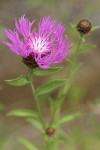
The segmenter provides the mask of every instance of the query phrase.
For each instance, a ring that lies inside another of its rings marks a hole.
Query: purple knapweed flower
[[[27,62],[31,64],[31,68],[33,66],[31,63],[33,59],[33,64],[35,63],[39,68],[46,69],[51,65],[49,64],[56,64],[60,62],[67,56],[68,52],[68,51],[72,46],[73,45],[68,45],[69,43],[69,38],[66,36],[64,36],[64,30],[65,30],[62,24],[58,24],[55,20],[50,19],[50,17],[43,17],[38,24],[38,25],[37,29],[32,29],[32,25],[33,25],[35,21],[30,22],[25,16],[21,16],[17,22],[15,19],[15,29],[13,30],[5,30],[7,36],[11,42],[4,42],[12,51],[18,55],[21,55],[23,58],[25,63],[25,59],[29,61]],[[30,59],[31,57],[31,61]]]

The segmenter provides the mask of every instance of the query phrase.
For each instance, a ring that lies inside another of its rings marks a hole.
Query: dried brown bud
[[[28,57],[24,58],[23,56],[22,61],[24,64],[25,64],[29,67],[34,68],[38,67],[37,63],[36,63],[32,54],[31,53]]]
[[[55,129],[51,127],[49,127],[48,129],[47,127],[46,133],[47,135],[51,136],[55,134]]]
[[[85,34],[89,32],[90,32],[90,31],[92,27],[91,23],[87,20],[85,19],[84,19],[80,21],[77,26],[77,31],[81,34]]]

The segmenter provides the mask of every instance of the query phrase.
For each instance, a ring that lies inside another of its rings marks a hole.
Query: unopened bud
[[[51,127],[49,127],[48,129],[47,127],[46,133],[47,135],[51,136],[55,134],[55,129]]]
[[[79,33],[84,35],[85,34],[89,33],[92,27],[91,23],[89,23],[91,22],[85,19],[84,19],[80,21],[77,26],[77,30]]]

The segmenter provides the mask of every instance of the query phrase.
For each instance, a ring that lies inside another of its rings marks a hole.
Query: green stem
[[[77,45],[76,52],[76,54],[74,58],[74,64],[69,71],[68,75],[67,73],[67,79],[69,80],[67,80],[63,90],[64,91],[60,90],[60,94],[58,94],[58,96],[57,100],[59,100],[58,104],[59,102],[59,106],[57,107],[56,108],[52,116],[50,121],[49,126],[51,126],[55,120],[56,117],[59,117],[59,112],[60,114],[61,107],[64,101],[65,96],[69,89],[71,85],[71,75],[72,77],[71,72],[73,68],[74,68],[76,64],[76,60],[78,56],[81,44],[83,36],[81,34]]]
[[[32,72],[31,68],[29,68],[29,72],[28,76],[29,80],[32,93],[33,99],[35,100],[37,112],[38,112],[38,116],[40,120],[41,124],[43,128],[43,130],[45,130],[45,126],[44,122],[42,118],[41,112],[41,108],[40,105],[39,100],[35,93],[35,88],[33,84],[32,77]]]
[[[47,146],[47,149],[45,150],[57,150],[58,148],[57,149],[57,144],[50,142],[49,142]]]
[[[72,59],[74,59],[74,66],[73,64],[67,75],[67,79],[69,79],[68,85],[67,82],[64,88],[62,93],[65,94],[66,94],[68,90],[71,85],[71,79],[70,81],[72,74],[71,73],[76,64],[77,59],[79,52],[82,41],[83,35],[80,35],[80,36],[77,46],[76,50],[76,54],[73,56],[76,56]]]
[[[80,49],[83,37],[84,36],[80,34],[80,37],[77,45],[75,58],[75,63],[78,56]]]

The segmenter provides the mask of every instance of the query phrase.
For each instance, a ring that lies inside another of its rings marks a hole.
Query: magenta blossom
[[[37,29],[32,29],[32,25],[33,25],[35,21],[30,22],[28,19],[23,16],[17,21],[15,21],[15,29],[13,30],[7,30],[5,31],[7,36],[10,40],[12,42],[4,42],[12,51],[18,55],[20,55],[25,59],[29,58],[30,55],[35,63],[41,68],[43,69],[47,69],[50,65],[51,64],[56,64],[60,62],[67,56],[68,52],[68,51],[72,46],[73,45],[68,45],[69,43],[69,39],[68,37],[63,35],[64,33],[64,26],[63,28],[62,24],[58,24],[55,20],[51,20],[50,17],[43,17],[39,23]]]

